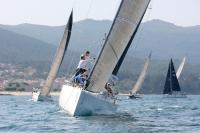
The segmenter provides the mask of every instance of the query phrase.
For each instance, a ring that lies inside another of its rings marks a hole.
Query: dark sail
[[[163,94],[172,94],[171,84],[170,71],[170,66],[172,65],[169,64],[167,75],[164,88]]]
[[[121,66],[126,55],[128,51],[128,49],[129,49],[136,34],[138,30],[142,20],[148,7],[149,6],[147,6],[144,13],[143,14],[136,28],[136,29],[130,39],[127,46],[126,47],[122,55],[119,60],[112,73],[112,75],[115,75],[116,76]],[[150,1],[149,2],[150,4]]]
[[[72,11],[67,24],[64,31],[63,37],[57,50],[52,64],[51,67],[50,72],[49,70],[48,76],[44,85],[42,89],[41,90],[41,94],[39,95],[44,96],[48,96],[50,92],[52,86],[58,72],[64,58],[65,53],[67,49],[71,34],[73,19],[73,11]]]
[[[176,72],[174,67],[172,59],[171,60],[171,80],[172,84],[171,82],[172,86],[172,91],[181,91],[180,86],[178,80],[176,76]]]
[[[64,52],[64,56],[62,58],[61,63],[61,65],[65,56],[66,50],[67,52],[68,45],[71,35],[72,28],[73,22],[73,9],[72,11],[69,18],[67,26],[68,32],[69,35],[67,37],[66,44]]]
[[[176,72],[174,67],[172,59],[171,60],[171,61],[169,65],[168,71],[165,84],[163,94],[172,94],[173,91],[181,91],[181,90],[178,80],[176,76]]]

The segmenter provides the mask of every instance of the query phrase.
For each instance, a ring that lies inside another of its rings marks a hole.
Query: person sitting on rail
[[[75,75],[76,76],[85,72],[88,71],[88,74],[91,69],[93,67],[95,58],[91,59],[90,58],[90,53],[91,52],[87,51],[85,53],[81,55],[80,60],[77,67]]]
[[[86,68],[87,62],[87,60],[86,60],[84,55],[81,55],[80,60],[77,67],[76,72],[74,77],[75,77],[80,74],[82,74],[87,71],[87,66]]]
[[[80,74],[74,77],[73,81],[78,84],[82,86],[83,86],[88,76],[86,72],[82,73],[84,74]]]

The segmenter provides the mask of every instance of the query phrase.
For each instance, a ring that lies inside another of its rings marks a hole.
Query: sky
[[[0,0],[0,24],[14,25],[24,23],[47,25],[55,26],[62,25],[66,24],[66,22],[73,7],[74,15],[74,21],[78,21],[90,18],[100,20],[106,19],[113,20],[121,0]],[[142,21],[148,21],[154,19],[158,19],[173,23],[180,26],[191,26],[200,25],[200,17],[198,13],[200,13],[200,0],[152,0],[149,7],[150,7],[146,13],[145,17]]]

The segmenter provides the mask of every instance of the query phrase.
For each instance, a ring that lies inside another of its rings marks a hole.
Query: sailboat
[[[151,59],[151,52],[145,62],[144,66],[140,74],[138,79],[137,79],[136,83],[133,88],[130,92],[129,98],[132,99],[138,98],[140,97],[136,96],[136,94],[141,88],[146,76],[150,63]]]
[[[176,74],[172,59],[171,59],[168,69],[166,80],[164,88],[163,95],[164,93],[166,97],[179,98],[185,98],[186,96],[185,94],[181,92],[181,90]]]
[[[177,78],[178,79],[179,79],[184,66],[185,65],[186,57],[184,57],[181,62],[180,66],[179,66],[176,74]]]
[[[68,84],[63,85],[61,91],[59,99],[59,107],[73,116],[95,115],[108,114],[113,114],[116,112],[117,106],[115,103],[116,98],[106,96],[102,93],[105,89],[105,85],[108,81],[118,61],[126,47],[131,37],[134,33],[150,1],[151,0],[122,0],[108,35],[106,39],[98,57],[95,63],[93,68],[90,73],[87,81],[84,87],[79,86],[75,86]]]
[[[33,101],[52,101],[50,94],[50,91],[57,74],[64,57],[65,53],[67,49],[71,34],[73,19],[73,10],[70,15],[69,19],[64,31],[63,37],[57,50],[56,54],[54,58],[54,60],[51,66],[51,68],[48,74],[48,76],[44,85],[42,89],[38,91],[33,91],[32,93],[32,97]]]

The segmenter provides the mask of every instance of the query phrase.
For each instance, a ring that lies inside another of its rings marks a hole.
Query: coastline
[[[26,92],[12,91],[0,91],[0,96],[32,96],[32,92]],[[51,92],[50,95],[53,96],[59,96],[60,92]],[[119,93],[118,95],[124,96],[128,96],[130,94]]]
[[[32,92],[24,92],[10,91],[1,91],[0,94],[0,96],[32,96]],[[51,92],[50,95],[53,96],[59,96],[60,92]]]

